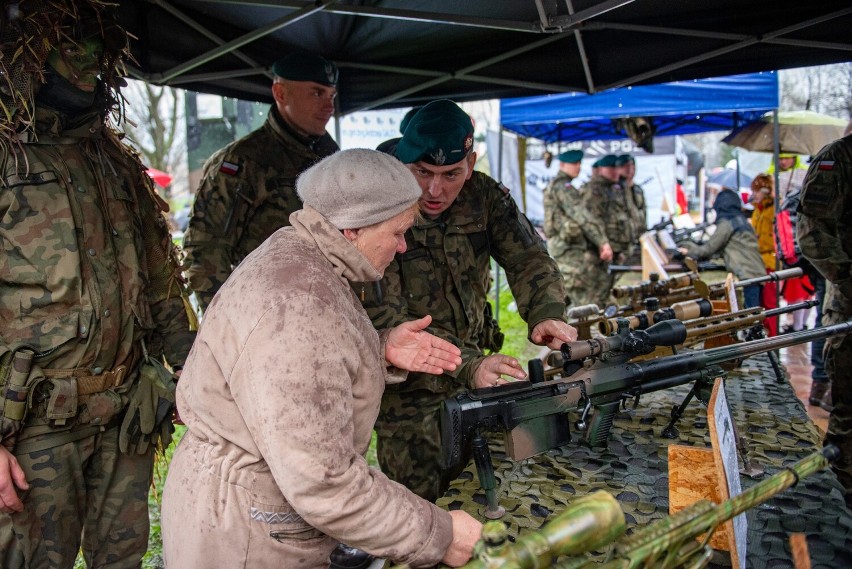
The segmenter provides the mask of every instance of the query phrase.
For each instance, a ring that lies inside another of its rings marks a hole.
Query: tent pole
[[[494,264],[495,268],[495,295],[494,318],[499,326],[500,308],[500,266],[495,260]],[[502,121],[501,119],[498,131],[498,146],[497,169],[496,176],[492,176],[499,182],[502,177],[503,143],[503,132]]]
[[[778,215],[780,206],[780,193],[779,168],[780,146],[780,130],[778,110],[777,108],[773,110],[773,150],[774,172],[774,185],[775,189],[774,196],[774,211],[776,216]],[[775,286],[776,306],[780,306],[781,286]],[[776,271],[782,267],[778,256],[776,253],[775,264]],[[780,331],[780,317],[778,320],[778,328]]]

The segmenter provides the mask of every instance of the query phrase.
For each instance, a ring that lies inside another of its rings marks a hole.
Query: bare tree
[[[125,129],[130,143],[139,150],[146,165],[168,173],[174,176],[172,182],[165,192],[167,200],[188,192],[188,184],[186,170],[186,132],[182,91],[166,87],[158,87],[145,82],[129,80],[127,88],[122,91],[128,102]]]
[[[845,119],[852,119],[852,62],[779,71],[782,110],[809,110]]]

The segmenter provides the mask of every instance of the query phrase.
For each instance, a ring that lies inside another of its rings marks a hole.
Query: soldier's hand
[[[532,342],[538,345],[547,346],[554,350],[559,350],[563,343],[576,341],[578,334],[577,329],[564,322],[550,319],[539,322],[533,329],[530,338]]]
[[[458,347],[447,341],[437,337],[424,330],[431,322],[431,316],[427,315],[420,319],[403,323],[391,329],[385,348],[385,358],[387,362],[397,367],[408,371],[441,374],[445,371],[451,371],[461,364],[461,352]]]
[[[28,490],[29,486],[26,480],[24,471],[20,466],[15,456],[10,453],[5,447],[0,446],[0,512],[7,513],[20,512],[24,509],[23,504],[17,494],[17,489]]]
[[[452,567],[459,567],[465,564],[471,558],[474,546],[481,536],[482,528],[482,524],[465,511],[461,510],[454,510],[449,512],[453,522],[452,526],[453,538],[451,543],[442,560],[445,565]]]
[[[601,261],[610,262],[613,258],[613,251],[609,243],[604,243],[606,244],[601,245],[599,249],[599,257]]]
[[[509,382],[512,379],[503,379],[503,375],[509,376],[517,380],[523,380],[528,376],[516,358],[502,354],[493,354],[484,358],[474,373],[474,388],[481,388],[492,387]]]

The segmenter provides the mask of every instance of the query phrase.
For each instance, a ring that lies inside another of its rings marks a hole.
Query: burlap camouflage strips
[[[691,403],[679,424],[680,435],[674,441],[660,436],[668,421],[672,406],[682,400],[688,390],[686,386],[643,396],[638,408],[622,411],[614,422],[609,447],[595,451],[579,445],[568,445],[516,464],[506,458],[499,443],[491,441],[492,456],[499,485],[498,500],[508,513],[503,517],[513,537],[541,527],[551,516],[565,508],[574,498],[602,489],[617,497],[625,514],[629,532],[668,515],[667,445],[674,444],[709,447],[706,408],[698,402]],[[844,507],[841,488],[832,472],[824,471],[806,479],[775,498],[748,512],[748,568],[792,567],[788,539],[791,532],[805,532],[814,568],[835,569],[852,565],[852,514]],[[807,416],[788,383],[777,383],[766,355],[748,359],[740,369],[729,373],[726,389],[734,420],[748,443],[749,459],[763,466],[770,475],[810,454],[821,445],[822,435]],[[480,519],[486,501],[471,463],[437,503],[447,509],[464,509]],[[727,555],[717,555],[710,566],[725,566]],[[603,562],[605,552],[592,552],[590,559]],[[742,476],[744,489],[757,482]]]

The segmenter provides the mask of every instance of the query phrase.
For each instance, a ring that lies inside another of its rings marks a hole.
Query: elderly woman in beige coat
[[[368,466],[365,457],[385,384],[403,381],[407,370],[439,374],[461,363],[458,348],[425,332],[429,317],[376,333],[356,293],[379,280],[396,253],[405,251],[404,232],[412,225],[421,192],[412,174],[393,157],[371,150],[348,150],[329,156],[302,174],[296,185],[305,207],[289,217],[293,227],[281,228],[241,263],[210,304],[178,387],[177,400],[187,431],[174,456],[163,495],[162,526],[166,567],[175,569],[208,568],[310,568],[327,566],[330,553],[339,542],[412,567],[426,567],[442,562],[456,567],[467,561],[482,525],[463,511],[443,511]]]

